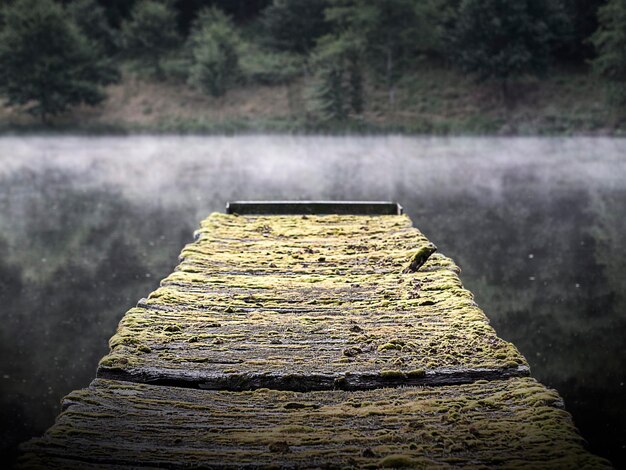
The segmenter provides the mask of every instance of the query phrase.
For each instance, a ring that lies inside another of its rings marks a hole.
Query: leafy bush
[[[180,50],[176,50],[160,59],[160,66],[163,78],[183,84],[188,81],[192,60],[189,54],[182,47]]]
[[[240,66],[243,77],[248,83],[252,83],[266,85],[275,85],[288,83],[303,73],[304,63],[304,57],[288,53],[272,52],[264,51],[251,45],[246,45],[242,54],[240,61]]]

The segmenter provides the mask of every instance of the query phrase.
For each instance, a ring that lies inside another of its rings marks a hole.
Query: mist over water
[[[580,429],[594,451],[608,457],[618,466],[626,465],[626,355],[623,338],[626,323],[626,140],[603,138],[464,138],[243,136],[237,137],[101,137],[0,137],[0,444],[5,453],[13,453],[17,442],[41,433],[52,424],[62,395],[88,384],[95,375],[96,365],[123,314],[174,268],[178,254],[202,218],[214,211],[222,211],[227,200],[268,199],[394,200],[400,202],[417,227],[463,268],[461,277],[502,337],[513,342],[530,361],[534,377],[561,392]]]

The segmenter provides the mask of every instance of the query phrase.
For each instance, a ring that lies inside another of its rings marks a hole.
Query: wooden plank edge
[[[353,391],[395,387],[455,385],[471,383],[480,380],[501,380],[517,377],[530,377],[530,368],[524,365],[515,367],[503,368],[444,368],[406,372],[389,370],[378,373],[349,373],[341,375],[308,374],[234,373],[226,375],[209,371],[198,371],[145,367],[123,369],[100,366],[97,371],[98,378],[156,385],[230,391],[246,391],[264,388],[282,391],[309,392],[314,391],[337,390]]]
[[[244,215],[358,215],[369,216],[392,215],[403,215],[403,207],[398,203],[386,201],[231,201],[226,203],[226,213]]]

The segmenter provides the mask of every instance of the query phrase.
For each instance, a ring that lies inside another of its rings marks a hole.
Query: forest
[[[584,132],[621,133],[626,92],[626,3],[622,0],[303,0],[0,0],[0,94],[6,107],[0,115],[0,129],[10,129],[16,124],[77,127],[77,121],[96,121],[115,132],[114,121],[126,130],[150,127],[154,130],[195,131],[212,130],[211,122],[228,119],[233,129],[250,127],[251,118],[259,117],[251,127],[311,129],[402,130],[421,133],[489,132],[512,133],[555,133]],[[140,93],[143,100],[131,111],[127,103]]]

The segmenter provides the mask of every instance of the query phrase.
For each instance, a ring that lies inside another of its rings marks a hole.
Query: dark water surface
[[[592,449],[624,467],[626,458],[626,140],[574,138],[570,139],[482,138],[429,139],[396,137],[356,138],[258,136],[230,137],[0,138],[0,446],[4,455],[14,452],[16,443],[42,432],[53,423],[62,396],[89,383],[121,316],[175,267],[177,255],[203,217],[213,211],[221,211],[228,199],[384,199],[400,201],[417,226],[463,269],[462,278],[501,336],[515,343],[530,361],[534,376],[560,392]]]

